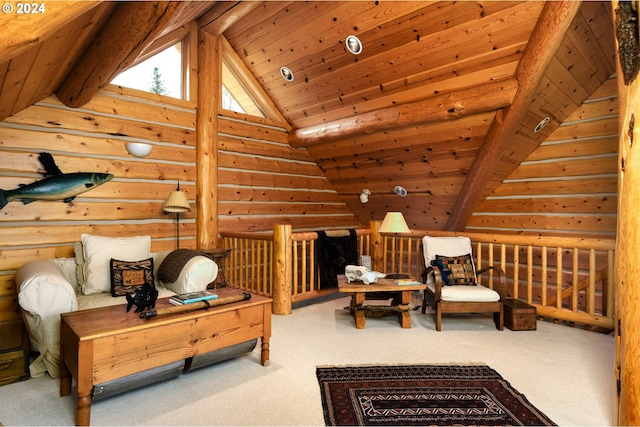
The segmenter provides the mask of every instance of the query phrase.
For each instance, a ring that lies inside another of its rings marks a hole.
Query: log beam
[[[420,125],[455,119],[464,116],[487,112],[506,107],[512,102],[517,89],[517,83],[513,80],[497,82],[437,96],[427,99],[411,103],[370,112],[320,125],[295,130],[289,137],[289,145],[295,148],[306,147],[323,142],[330,138],[340,138],[352,135],[369,133],[402,127]]]
[[[503,152],[511,141],[513,136],[523,120],[546,69],[564,39],[565,34],[581,5],[581,1],[559,1],[557,2],[546,2],[538,21],[516,70],[518,89],[512,104],[504,110],[504,114],[498,114],[494,120],[476,157],[446,225],[444,230],[453,231],[460,231],[464,229],[479,202],[486,197],[487,186],[502,157]]]
[[[109,84],[114,77],[134,62],[137,56],[163,32],[174,16],[189,6],[189,2],[123,2],[117,6],[103,29],[93,42],[88,50],[64,81],[57,92],[58,98],[67,106],[76,108],[85,104],[102,88]]]
[[[213,6],[203,15],[198,20],[198,25],[200,29],[214,36],[218,36],[223,34],[225,30],[261,4],[261,2],[253,1],[248,1],[226,2],[218,2]]]

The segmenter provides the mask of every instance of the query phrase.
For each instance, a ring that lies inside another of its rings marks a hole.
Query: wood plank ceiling
[[[108,24],[125,6],[140,11],[144,2],[103,3],[58,2],[45,21],[18,22],[23,32],[4,31],[0,38],[0,120],[55,92],[71,107],[78,95],[69,89],[94,65],[100,64],[101,74],[92,78],[97,89],[130,64],[153,40],[197,18],[202,30],[223,35],[293,128],[290,145],[306,148],[361,222],[381,218],[387,210],[402,210],[411,227],[462,229],[475,207],[615,71],[612,15],[609,2],[556,2],[462,1],[397,1],[265,2],[186,2],[180,7],[164,8],[169,15],[156,20],[162,27],[136,32],[120,27],[130,35],[128,51],[110,55],[106,64],[90,59],[104,53],[104,38],[115,30]],[[364,46],[357,56],[345,50],[345,38],[355,34]],[[294,73],[294,81],[286,82],[279,73],[284,65]],[[361,204],[358,196],[365,187],[371,191],[370,203]],[[548,116],[551,122],[539,133],[532,132],[539,121]],[[405,198],[393,193],[397,184],[409,191]],[[124,44],[111,38],[111,46]]]

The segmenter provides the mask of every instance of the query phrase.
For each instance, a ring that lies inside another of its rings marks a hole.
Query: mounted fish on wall
[[[8,191],[0,189],[0,209],[4,208],[11,200],[21,199],[24,204],[27,204],[37,200],[47,200],[52,201],[61,200],[66,203],[70,202],[78,195],[109,181],[114,177],[112,174],[83,172],[71,173],[64,174],[57,166],[53,158],[50,153],[42,152],[38,158],[45,169],[45,178],[26,185],[20,185],[18,188]]]

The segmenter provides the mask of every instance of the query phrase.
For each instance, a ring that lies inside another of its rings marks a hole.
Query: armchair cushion
[[[430,266],[432,261],[436,259],[436,255],[447,256],[447,257],[458,256],[472,253],[472,248],[470,239],[464,236],[446,237],[439,237],[423,236],[423,251],[425,262],[425,266]]]
[[[477,285],[475,286],[450,286],[442,287],[440,297],[440,301],[451,302],[496,302],[500,300],[500,295],[496,291],[481,285]],[[435,293],[435,283],[427,284],[427,287],[431,293]]]
[[[471,254],[467,254],[465,255],[451,257],[439,255],[436,255],[436,259],[432,261],[432,265],[437,266],[442,277],[443,284],[447,286],[460,285],[476,285],[476,272]]]

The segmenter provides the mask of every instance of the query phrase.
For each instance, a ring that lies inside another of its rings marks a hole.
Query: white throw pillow
[[[81,239],[83,248],[84,262],[84,280],[82,286],[82,293],[86,295],[110,292],[110,259],[112,258],[124,261],[139,261],[150,257],[150,236],[126,237],[119,238],[96,236],[82,234]]]

